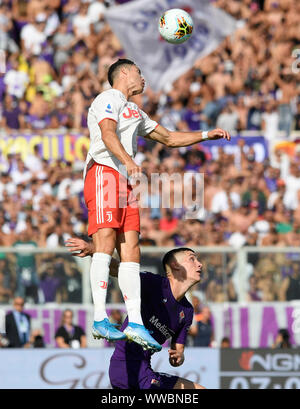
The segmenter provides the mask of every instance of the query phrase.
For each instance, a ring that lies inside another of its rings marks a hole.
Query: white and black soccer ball
[[[192,18],[189,13],[181,9],[170,9],[163,14],[160,18],[159,23],[159,31],[162,37],[168,42],[174,44],[180,44],[186,41],[191,37],[193,30],[193,22]]]

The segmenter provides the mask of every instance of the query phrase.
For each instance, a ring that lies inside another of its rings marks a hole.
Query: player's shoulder
[[[186,297],[183,297],[183,299],[181,301],[182,306],[186,309],[186,311],[190,312],[192,314],[194,313],[194,309],[192,304],[190,303]]]
[[[144,271],[140,271],[140,276],[142,280],[150,280],[158,282],[162,282],[164,278],[159,274],[158,274],[151,272]]]
[[[122,103],[125,97],[122,98],[122,94],[117,90],[112,88],[105,90],[98,94],[93,101],[94,104],[100,103],[104,101],[107,102]]]

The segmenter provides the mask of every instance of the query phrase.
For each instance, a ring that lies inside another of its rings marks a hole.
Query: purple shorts
[[[110,381],[113,389],[168,389],[168,390],[173,389],[178,379],[178,376],[169,375],[164,373],[154,372],[151,367],[149,362],[145,361],[123,361],[111,359],[110,363],[109,372]]]

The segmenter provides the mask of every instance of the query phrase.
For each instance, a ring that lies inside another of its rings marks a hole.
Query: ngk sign
[[[287,389],[295,388],[300,390],[300,349],[287,349],[283,350],[277,349],[272,350],[268,349],[257,349],[253,350],[237,349],[229,351],[221,351],[221,388],[234,388]]]

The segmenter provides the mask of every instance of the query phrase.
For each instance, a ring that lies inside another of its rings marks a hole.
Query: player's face
[[[145,81],[141,74],[141,73],[140,69],[135,65],[131,65],[133,66],[130,66],[129,73],[128,77],[129,85],[133,90],[133,95],[137,95],[142,93],[144,89],[145,85]]]
[[[202,265],[200,261],[198,259],[195,253],[187,251],[180,254],[180,259],[178,260],[181,265],[185,271],[185,275],[186,279],[195,283],[199,282],[201,278]]]

